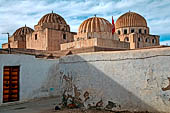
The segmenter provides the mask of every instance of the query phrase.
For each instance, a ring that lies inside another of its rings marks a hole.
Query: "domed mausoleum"
[[[93,17],[91,18],[90,18],[84,21],[79,27],[78,33],[95,32],[111,32],[112,30],[112,26],[110,22],[103,18],[97,17]]]
[[[74,36],[74,42],[67,43],[63,44],[61,44],[61,50],[78,49],[86,49],[91,51],[108,50],[125,49],[129,49],[129,43],[124,42],[120,42],[115,34],[112,34],[112,24],[107,20],[103,18],[94,16],[96,17],[94,17],[90,18],[82,22],[82,23],[79,27],[77,35]],[[92,49],[94,50],[89,50]]]
[[[25,25],[25,26],[18,29],[13,33],[13,36],[23,36],[27,34],[34,32],[34,30],[32,28],[28,27]],[[15,39],[16,41],[17,39]],[[16,37],[15,37],[16,38]]]
[[[130,12],[126,13],[119,17],[116,23],[116,28],[131,27],[147,27],[147,23],[145,19],[145,18],[138,14],[133,12]]]
[[[131,49],[147,47],[151,46],[155,46],[159,45],[159,36],[155,35],[150,35],[149,32],[149,27],[147,26],[147,22],[145,18],[142,16],[134,12],[127,12],[118,18],[115,25],[116,27],[116,33],[118,34],[120,41],[130,42],[130,47]]]
[[[52,12],[52,13],[47,14],[42,17],[39,21],[38,23],[35,27],[35,29],[39,30],[42,29],[46,28],[47,27],[53,29],[55,29],[63,31],[70,32],[70,26],[68,25],[67,24],[63,17],[61,17],[61,16],[57,14]]]
[[[37,25],[34,26],[35,30],[33,33],[28,35],[27,38],[27,47],[28,49],[45,50],[52,51],[56,51],[60,50],[60,44],[69,42],[73,41],[73,35],[74,37],[75,33],[70,32],[70,27],[66,22],[64,19],[64,18],[57,14],[52,12],[52,13],[47,14],[42,17],[39,21]]]
[[[26,35],[30,33],[34,32],[34,30],[32,28],[28,27],[25,25],[25,26],[20,28],[16,30],[10,38],[9,37],[10,48],[26,48]],[[8,48],[8,43],[6,43],[1,46],[4,48]]]
[[[91,18],[90,18],[86,20],[83,22],[82,23],[79,27],[77,36],[74,38],[76,38],[75,40],[89,39],[94,38],[105,38],[112,39],[112,37],[115,38],[112,35],[112,24],[107,20],[103,18],[97,17],[93,17]]]

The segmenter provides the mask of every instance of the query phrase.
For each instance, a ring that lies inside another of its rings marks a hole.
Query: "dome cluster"
[[[45,23],[53,23],[62,24],[66,24],[67,26],[66,20],[65,22],[64,18],[57,14],[52,12],[52,13],[47,14],[45,15],[39,20],[38,25],[43,25]],[[24,35],[34,32],[34,30],[29,27],[25,26],[23,27],[22,27],[16,30],[13,35],[16,36],[20,35]]]
[[[86,20],[79,26],[78,33],[96,32],[112,32],[112,24],[107,20],[103,18],[97,17],[93,17]],[[116,22],[115,26],[118,30],[118,28],[129,27],[147,27],[147,23],[145,19],[145,18],[138,14],[133,12],[128,12],[120,16]],[[67,24],[63,17],[57,14],[52,12],[52,13],[47,14],[45,15],[39,20],[38,25],[42,26],[43,24],[48,23],[53,23],[62,24],[67,26]],[[29,33],[32,33],[34,30],[30,28],[25,26],[18,29],[16,31],[13,35],[25,35]]]

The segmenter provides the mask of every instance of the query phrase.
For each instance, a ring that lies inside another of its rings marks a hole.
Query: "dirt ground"
[[[150,113],[148,112],[135,112],[121,111],[117,112],[100,110],[91,109],[93,110],[76,109],[64,109],[56,111],[55,110],[55,106],[59,104],[59,99],[56,97],[52,98],[44,98],[40,99],[27,102],[21,103],[13,103],[5,105],[0,105],[0,113]]]
[[[122,111],[112,111],[98,110],[90,110],[76,109],[63,109],[65,110],[61,110],[55,111],[55,110],[40,112],[43,113],[150,113],[148,112],[136,112]]]

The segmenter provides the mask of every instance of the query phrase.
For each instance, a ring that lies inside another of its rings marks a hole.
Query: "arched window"
[[[118,35],[122,34],[121,33],[119,29],[118,31]]]
[[[150,41],[149,37],[145,39],[146,44],[147,43],[150,43]]]
[[[138,42],[142,42],[142,38],[140,36],[138,39]]]
[[[144,32],[146,35],[147,32],[145,28]]]
[[[141,34],[142,33],[142,29],[139,29],[139,33]]]
[[[129,42],[129,37],[125,37],[124,41],[127,42]]]
[[[127,29],[124,29],[124,34],[127,34]]]
[[[131,29],[131,33],[134,33],[134,29]]]
[[[66,40],[66,34],[63,34],[63,39]]]
[[[37,34],[35,34],[35,40],[37,40]]]
[[[152,39],[152,44],[155,44],[156,43],[156,39],[154,39],[156,38]]]

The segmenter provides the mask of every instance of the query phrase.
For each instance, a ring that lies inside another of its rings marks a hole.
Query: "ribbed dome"
[[[145,18],[138,14],[134,12],[128,12],[119,17],[117,21],[116,22],[116,28],[131,27],[147,27],[147,23],[145,19]]]
[[[64,18],[57,14],[52,12],[52,13],[47,14],[42,17],[38,23],[38,25],[42,25],[44,23],[55,23],[62,24],[66,24],[66,20],[65,22]]]
[[[79,30],[78,31],[79,33],[94,32],[111,32],[112,30],[112,24],[110,22],[103,18],[97,17],[92,17],[94,18],[90,18],[86,20],[79,26]]]
[[[16,36],[21,35],[25,35],[29,33],[32,33],[34,30],[26,26],[24,27],[22,27],[16,30],[13,35]]]

